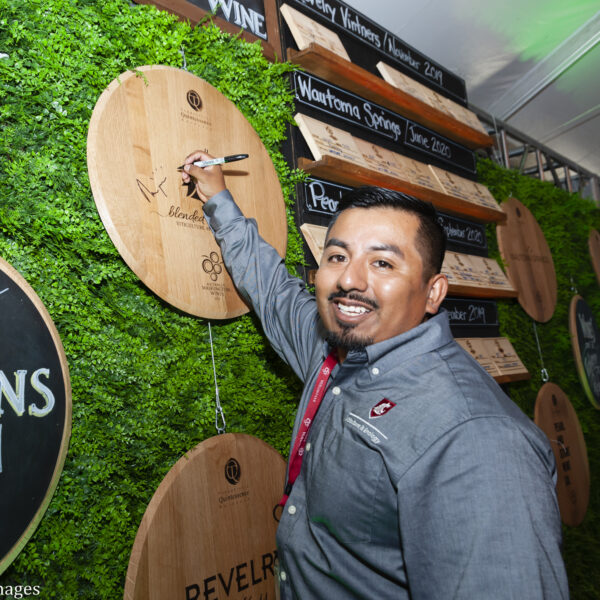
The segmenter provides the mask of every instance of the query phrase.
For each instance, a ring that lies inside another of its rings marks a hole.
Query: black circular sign
[[[581,296],[576,295],[572,298],[570,308],[570,330],[572,346],[579,377],[583,388],[588,398],[595,408],[600,409],[600,333],[591,309]]]
[[[227,462],[225,466],[225,477],[230,484],[235,485],[239,483],[241,476],[241,468],[239,462],[234,458],[230,458]]]
[[[8,263],[0,259],[0,376],[0,516],[0,574],[4,571],[21,550],[34,531],[46,510],[57,484],[66,453],[71,426],[71,401],[68,370],[65,355],[57,332],[44,306],[31,287]]]

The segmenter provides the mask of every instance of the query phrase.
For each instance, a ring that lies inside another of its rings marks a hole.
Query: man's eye
[[[340,254],[333,254],[328,257],[328,262],[341,262],[345,261],[345,256]]]
[[[393,268],[391,264],[389,262],[380,259],[375,261],[374,265],[379,268],[389,269]]]

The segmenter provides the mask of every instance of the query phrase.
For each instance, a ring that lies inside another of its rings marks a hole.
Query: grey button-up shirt
[[[333,370],[321,405],[309,433],[302,467],[283,512],[277,534],[282,600],[398,599],[429,600],[458,598],[470,600],[568,598],[568,585],[560,551],[561,527],[555,491],[555,463],[547,439],[473,359],[454,342],[444,311],[412,330],[351,354]],[[256,312],[273,347],[305,383],[293,433],[293,442],[322,363],[328,352],[313,296],[306,291],[301,281],[289,275],[279,255],[259,237],[255,222],[244,218],[227,191],[205,203],[205,216],[221,247],[223,258],[239,290]]]

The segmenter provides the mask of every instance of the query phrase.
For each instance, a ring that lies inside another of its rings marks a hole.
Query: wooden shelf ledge
[[[407,181],[395,178],[377,171],[327,155],[318,161],[313,161],[303,157],[298,158],[298,166],[312,176],[326,179],[344,185],[355,187],[363,185],[373,185],[395,190],[430,202],[440,210],[462,216],[466,216],[482,222],[492,222],[501,223],[506,220],[506,214],[499,207],[498,210],[475,204],[453,196],[449,196],[435,190],[419,186]]]
[[[424,103],[390,84],[380,77],[344,59],[332,52],[312,42],[305,50],[300,51],[288,48],[287,52],[288,60],[303,67],[306,71],[393,111],[400,115],[415,121],[471,149],[490,147],[494,143],[492,137],[467,125],[449,116],[440,110]]]

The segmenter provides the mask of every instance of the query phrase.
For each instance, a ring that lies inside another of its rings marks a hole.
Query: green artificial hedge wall
[[[302,175],[288,168],[279,149],[293,112],[291,92],[283,76],[292,66],[265,62],[258,46],[224,34],[214,27],[194,28],[148,6],[134,6],[124,0],[0,0],[0,52],[9,56],[0,60],[0,255],[22,273],[44,302],[60,333],[69,362],[73,396],[73,426],[69,451],[57,491],[41,524],[25,548],[0,579],[0,586],[41,586],[40,598],[81,599],[121,599],[130,550],[145,508],[165,474],[184,452],[215,433],[214,388],[207,322],[177,312],[147,290],[122,261],[103,228],[91,195],[86,166],[86,135],[91,112],[102,90],[122,72],[146,64],[183,65],[180,49],[184,49],[188,69],[213,84],[236,103],[256,129],[271,154],[290,208],[295,184]],[[567,313],[572,279],[598,315],[600,295],[587,254],[588,229],[600,227],[599,213],[589,201],[502,169],[484,159],[479,164],[480,178],[500,201],[512,193],[528,206],[538,218],[554,256],[559,288],[558,310],[550,323],[538,326],[545,364],[552,381],[563,387],[577,410],[587,439],[593,487],[588,515],[580,528],[565,528],[565,555],[573,598],[599,598],[600,578],[597,571],[600,504],[593,474],[598,473],[599,415],[586,400],[577,379],[569,341]],[[221,398],[229,430],[259,436],[286,455],[300,384],[269,347],[252,315],[229,321],[212,323]],[[502,329],[532,373],[532,381],[511,385],[510,395],[531,416],[540,381],[538,356],[530,320],[514,301],[499,302]],[[289,209],[288,267],[302,262],[301,242]],[[497,257],[494,232],[490,226],[490,247]]]

